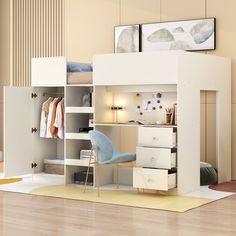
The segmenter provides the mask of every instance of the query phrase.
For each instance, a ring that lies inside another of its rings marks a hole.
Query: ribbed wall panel
[[[13,68],[11,84],[14,86],[30,86],[31,82],[31,58],[36,57],[64,56],[64,40],[63,32],[64,34],[63,12],[64,0],[12,0],[12,20],[13,24],[12,29],[12,44],[12,70]]]

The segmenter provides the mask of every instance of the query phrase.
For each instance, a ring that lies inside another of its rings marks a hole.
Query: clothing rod
[[[43,96],[50,95],[64,95],[64,93],[51,93],[45,92],[44,91]]]

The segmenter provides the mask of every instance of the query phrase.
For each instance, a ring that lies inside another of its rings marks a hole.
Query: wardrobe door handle
[[[31,168],[36,168],[38,166],[37,163],[31,163]]]
[[[31,132],[33,133],[37,132],[37,128],[31,128]]]

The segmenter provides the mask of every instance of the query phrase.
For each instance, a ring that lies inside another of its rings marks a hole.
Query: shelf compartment
[[[67,158],[69,159],[65,159],[65,164],[71,166],[83,166],[87,167],[89,164],[89,158],[77,159],[71,159]],[[93,165],[95,164],[91,164],[91,167],[95,166]],[[90,160],[93,162],[94,162],[94,159]]]
[[[90,140],[89,134],[87,133],[65,133],[65,139],[69,139],[84,140]]]
[[[79,133],[81,127],[82,128],[88,128],[89,126],[89,119],[93,119],[94,114],[92,113],[66,113],[65,131],[65,133]]]
[[[94,107],[79,107],[67,106],[69,107],[65,107],[65,113],[94,113]]]
[[[90,96],[90,105],[92,106],[93,99],[92,96],[93,98],[92,92],[93,94],[93,87],[79,86],[67,86],[65,91],[66,97],[66,107],[71,107],[69,106],[76,107],[82,107],[83,105],[83,98],[86,94]]]

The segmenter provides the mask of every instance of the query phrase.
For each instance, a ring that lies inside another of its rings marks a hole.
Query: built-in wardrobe
[[[82,168],[85,169],[88,164],[88,159],[80,160],[80,151],[83,149],[91,149],[90,141],[87,133],[78,132],[81,127],[88,127],[89,120],[93,118],[94,110],[91,103],[85,107],[82,103],[84,94],[91,94],[93,90],[93,83],[85,84],[67,84],[67,65],[65,57],[53,57],[49,58],[32,58],[32,87],[4,87],[4,173],[5,177],[16,176],[35,173],[40,173],[44,171],[44,164],[45,160],[58,160],[58,163],[63,163],[64,174],[66,183],[70,183],[74,182],[74,173]],[[50,97],[64,98],[64,138],[44,138],[40,137],[40,122],[43,103]],[[81,72],[81,77],[88,76],[87,72]]]

